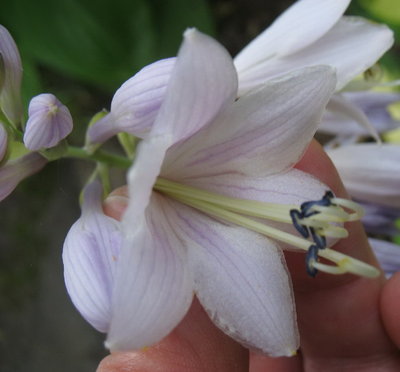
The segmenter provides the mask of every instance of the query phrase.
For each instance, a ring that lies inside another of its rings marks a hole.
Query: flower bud
[[[1,61],[0,68],[0,107],[3,112],[9,121],[16,126],[21,121],[22,113],[22,106],[20,92],[22,76],[22,65],[18,49],[12,37],[5,27],[0,25],[0,57]]]
[[[2,124],[0,122],[0,163],[2,160],[7,150],[8,141],[8,137],[7,132]]]
[[[70,113],[67,107],[60,102],[53,94],[41,94],[31,99],[29,106],[29,117],[27,122],[23,140],[26,147],[31,150],[35,151],[44,148],[50,148],[55,146],[71,132],[73,127],[73,121]]]
[[[16,187],[22,180],[36,173],[47,163],[46,159],[37,153],[30,153],[22,157],[9,161],[6,165],[0,168],[0,201],[6,198]]]

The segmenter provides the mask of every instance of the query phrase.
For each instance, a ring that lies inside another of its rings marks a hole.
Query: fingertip
[[[381,296],[381,308],[382,320],[387,333],[395,345],[400,349],[400,272],[397,272],[386,282],[383,288]]]

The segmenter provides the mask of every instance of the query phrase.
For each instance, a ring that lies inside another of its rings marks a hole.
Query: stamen
[[[311,245],[308,250],[306,256],[305,260],[306,262],[306,270],[309,276],[315,277],[318,272],[316,266],[318,259],[318,247],[315,245]]]
[[[285,205],[232,198],[159,178],[153,188],[180,202],[196,209],[212,217],[247,228],[271,238],[291,245],[307,252],[306,263],[306,269],[313,277],[319,271],[335,274],[347,272],[366,277],[375,277],[379,275],[379,271],[374,267],[339,252],[326,248],[326,237],[342,238],[348,235],[347,230],[340,226],[333,225],[332,223],[350,221],[361,215],[362,210],[356,203],[334,197],[331,192],[327,192],[321,200],[307,202],[302,204],[299,211],[294,205]],[[259,218],[292,224],[303,237],[298,237],[294,235],[270,226],[251,217]],[[317,261],[318,255],[337,264],[336,266],[322,264]],[[348,214],[341,206],[354,211]],[[307,240],[311,236],[313,242]]]
[[[312,238],[316,245],[319,249],[323,249],[326,248],[326,238],[323,236],[312,227],[310,227],[310,230]]]
[[[309,229],[308,231],[307,227],[302,224],[299,223],[300,220],[304,218],[303,217],[302,213],[295,209],[291,209],[293,210],[290,210],[290,216],[292,220],[293,225],[296,229],[304,238],[308,238],[310,234],[309,233]]]

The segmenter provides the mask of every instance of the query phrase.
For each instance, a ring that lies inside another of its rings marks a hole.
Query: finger
[[[386,283],[383,289],[381,299],[381,308],[382,318],[386,331],[398,348],[400,348],[400,272],[398,272]]]
[[[141,351],[114,353],[104,359],[99,366],[97,372],[152,372],[156,371],[169,372],[211,372],[215,371],[222,372],[248,372],[248,352],[242,347],[215,327],[197,300],[194,300],[189,312],[175,330],[157,345]]]

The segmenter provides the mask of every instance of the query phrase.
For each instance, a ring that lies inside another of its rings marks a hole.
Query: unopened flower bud
[[[22,115],[22,106],[20,93],[22,74],[22,65],[18,49],[12,37],[5,27],[0,25],[0,55],[1,59],[0,70],[0,107],[7,118],[12,124],[16,125],[20,122]]]
[[[73,127],[73,121],[70,113],[67,107],[60,102],[53,94],[41,94],[31,99],[29,106],[29,117],[27,122],[23,140],[26,147],[34,151],[44,148],[50,148],[55,146],[71,132]]]
[[[7,150],[8,138],[7,132],[2,124],[0,122],[0,163],[4,156]]]

